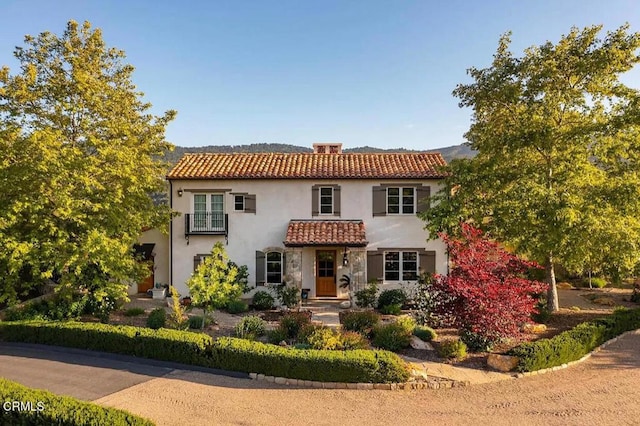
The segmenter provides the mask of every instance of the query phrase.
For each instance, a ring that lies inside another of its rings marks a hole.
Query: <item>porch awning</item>
[[[284,244],[289,247],[316,246],[336,246],[359,247],[364,247],[369,243],[366,239],[364,224],[362,220],[291,220],[289,223]]]

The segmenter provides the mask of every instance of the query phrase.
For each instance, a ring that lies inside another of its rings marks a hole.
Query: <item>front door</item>
[[[138,284],[138,293],[146,293],[147,290],[154,288],[154,283],[155,279],[154,274],[154,258],[152,255],[150,259],[149,275]]]
[[[316,297],[333,297],[337,296],[336,279],[336,250],[318,250],[316,253]]]

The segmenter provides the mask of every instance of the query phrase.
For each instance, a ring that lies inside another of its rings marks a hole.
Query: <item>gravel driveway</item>
[[[632,425],[640,422],[640,335],[636,333],[624,337],[579,365],[549,374],[496,383],[444,390],[398,391],[363,391],[290,388],[277,385],[192,372],[175,371],[164,377],[151,380],[97,400],[101,404],[123,408],[152,419],[159,425],[408,425],[417,424],[556,425]]]

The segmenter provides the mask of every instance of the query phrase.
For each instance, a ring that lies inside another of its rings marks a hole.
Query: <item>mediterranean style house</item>
[[[182,295],[188,294],[186,282],[203,257],[208,255],[216,242],[223,242],[231,260],[240,265],[247,265],[250,284],[256,289],[269,289],[268,285],[282,283],[304,289],[309,298],[347,298],[349,292],[339,286],[342,275],[351,277],[352,288],[363,288],[369,280],[377,280],[383,289],[414,283],[421,271],[445,274],[448,268],[444,242],[437,240],[427,241],[428,234],[417,213],[429,208],[425,200],[437,187],[444,176],[439,167],[446,164],[439,153],[342,153],[341,144],[314,144],[314,153],[276,153],[186,154],[168,174],[170,207],[180,214],[171,221],[168,239],[155,230],[146,231],[139,241],[154,262],[154,273],[150,282],[172,283]]]

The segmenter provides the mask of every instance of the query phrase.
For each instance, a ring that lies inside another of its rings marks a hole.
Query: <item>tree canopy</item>
[[[150,107],[132,81],[133,66],[123,63],[125,55],[123,51],[105,46],[100,29],[93,29],[87,21],[82,25],[70,20],[62,37],[49,32],[24,37],[25,46],[16,48],[14,55],[20,65],[15,75],[7,66],[0,68],[0,215],[0,301],[10,302],[24,291],[48,278],[54,278],[62,284],[94,290],[108,288],[113,296],[126,296],[126,285],[141,276],[145,268],[134,259],[133,245],[143,229],[167,223],[170,214],[168,206],[156,205],[150,195],[164,190],[165,164],[157,159],[173,147],[164,138],[165,127],[176,115],[170,110],[160,117],[149,114]]]
[[[554,262],[558,262],[573,271],[631,268],[640,261],[640,150],[640,93],[619,81],[621,76],[639,62],[640,34],[629,32],[628,26],[623,26],[599,39],[601,25],[582,29],[574,28],[557,42],[530,47],[519,58],[510,51],[510,33],[502,36],[490,67],[482,69],[472,68],[467,71],[474,82],[458,85],[453,94],[460,99],[460,106],[473,108],[472,124],[465,136],[478,155],[471,160],[453,160],[450,165],[451,174],[440,192],[433,197],[431,209],[423,215],[432,236],[439,232],[456,233],[461,221],[471,221],[507,244],[517,252],[545,265],[549,287],[548,301],[551,309],[558,308]]]

